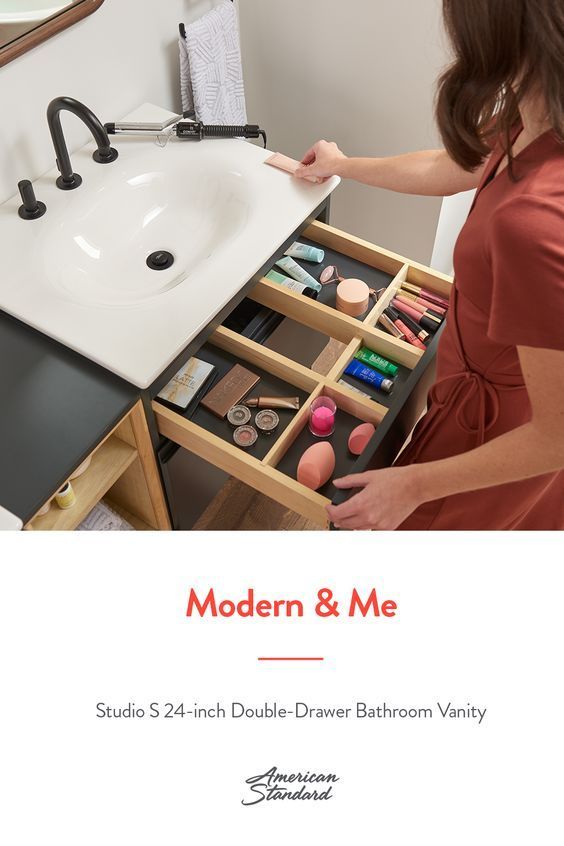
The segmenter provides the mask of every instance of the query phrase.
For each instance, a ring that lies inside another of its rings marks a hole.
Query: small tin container
[[[256,427],[261,433],[269,435],[274,431],[275,431],[279,424],[279,415],[274,411],[270,409],[266,409],[257,413],[255,420]]]
[[[61,510],[66,510],[74,506],[76,502],[76,496],[69,480],[59,491],[56,495],[55,498],[56,503]]]
[[[233,439],[236,445],[244,449],[247,449],[254,445],[258,437],[258,433],[254,427],[247,425],[243,425],[235,429],[233,433]]]
[[[227,419],[229,423],[236,427],[243,426],[249,423],[251,416],[249,408],[243,405],[236,405],[229,409],[227,415]]]

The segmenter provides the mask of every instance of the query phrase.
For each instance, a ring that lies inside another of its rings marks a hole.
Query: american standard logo
[[[243,805],[250,806],[258,804],[264,801],[286,800],[299,801],[322,801],[331,799],[333,795],[333,785],[340,780],[335,774],[300,773],[281,773],[275,766],[263,773],[250,777],[245,782],[249,787],[248,795],[241,801]]]

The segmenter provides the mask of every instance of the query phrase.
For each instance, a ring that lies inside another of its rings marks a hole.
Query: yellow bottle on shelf
[[[55,500],[59,508],[66,510],[74,506],[76,502],[76,497],[70,481],[63,486],[55,496]]]

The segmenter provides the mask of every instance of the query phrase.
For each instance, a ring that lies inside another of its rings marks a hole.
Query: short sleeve
[[[488,336],[494,341],[512,346],[527,346],[551,349],[564,350],[564,205],[555,200],[531,195],[521,195],[500,207],[493,215],[489,236],[489,244],[492,269],[492,292],[488,331]]]

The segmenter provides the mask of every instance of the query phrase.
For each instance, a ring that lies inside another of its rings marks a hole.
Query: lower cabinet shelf
[[[166,502],[142,404],[139,400],[131,410],[90,454],[91,462],[82,475],[70,480],[77,501],[70,509],[62,510],[53,502],[46,514],[35,516],[26,526],[26,530],[47,531],[71,531],[77,528],[101,499],[106,499],[109,505],[137,530],[169,530],[171,526]]]
[[[85,473],[71,482],[76,498],[75,506],[63,511],[53,502],[48,513],[33,520],[33,530],[65,531],[74,530],[137,458],[137,450],[114,435],[101,445],[99,449],[93,454],[91,464]]]

